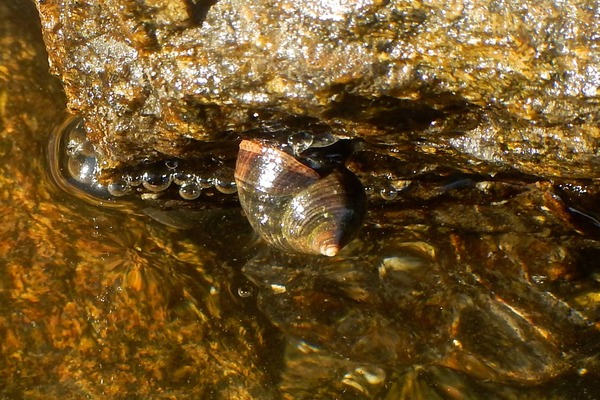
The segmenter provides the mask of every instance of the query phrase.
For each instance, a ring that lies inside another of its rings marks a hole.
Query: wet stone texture
[[[420,153],[434,163],[450,165],[471,172],[494,172],[511,169],[542,176],[596,178],[600,133],[598,122],[600,13],[597,2],[572,0],[533,4],[529,1],[276,1],[198,0],[92,1],[52,0],[37,2],[53,73],[63,80],[70,111],[84,116],[92,138],[105,154],[105,168],[140,162],[148,157],[191,156],[194,141],[219,141],[266,130],[285,135],[281,130],[298,129],[318,133],[325,131],[344,137],[365,139],[366,150],[387,158],[401,157],[398,150]],[[372,162],[368,169],[377,170],[379,165]]]
[[[360,239],[353,242],[333,262],[327,259],[313,260],[268,253],[256,257],[245,265],[243,271],[259,288],[259,306],[286,335],[288,344],[282,386],[291,398],[308,398],[316,391],[323,400],[346,389],[358,398],[370,399],[376,393],[387,398],[452,398],[440,388],[452,389],[470,398],[493,398],[503,393],[510,398],[537,394],[545,398],[569,398],[569,391],[560,393],[560,378],[578,386],[577,378],[565,376],[578,370],[590,378],[599,372],[594,360],[599,351],[597,257],[600,250],[598,241],[585,235],[569,216],[549,184],[496,181],[453,188],[433,198],[404,203],[400,209],[373,210],[369,220],[382,221],[374,214],[385,212],[387,223],[367,224]],[[551,381],[555,385],[547,394],[538,386],[527,386]],[[490,200],[486,204],[480,203],[482,193]],[[582,395],[583,385],[571,395]]]
[[[233,270],[217,259],[214,252],[197,247],[196,243],[161,225],[148,225],[139,216],[99,208],[75,201],[49,183],[45,150],[49,132],[64,118],[65,100],[59,81],[50,76],[36,10],[29,1],[0,2],[0,365],[0,399],[123,399],[274,398],[271,381],[257,351],[266,341],[261,321],[237,294],[237,287],[244,284],[245,280],[235,280]]]
[[[0,398],[271,399],[596,398],[600,373],[600,197],[598,145],[598,8],[593,2],[534,2],[266,1],[37,1],[47,56],[31,2],[0,3],[0,318]],[[335,258],[286,255],[261,241],[249,230],[236,199],[227,180],[216,178],[234,167],[239,139],[259,137],[286,143],[310,135],[313,147],[344,152],[346,165],[364,184],[369,206],[363,229]],[[85,118],[72,133],[77,146],[71,148],[50,132],[64,121],[63,108]],[[103,171],[108,180],[126,173],[130,186],[85,187],[97,177],[84,174],[90,165]],[[208,186],[187,191],[188,168]],[[70,161],[85,178],[74,184],[72,170],[52,160]],[[113,194],[126,189],[140,195],[134,201]],[[165,184],[171,193],[157,190]]]

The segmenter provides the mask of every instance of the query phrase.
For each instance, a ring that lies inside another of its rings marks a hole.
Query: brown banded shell
[[[361,183],[352,173],[342,168],[337,169],[323,177],[285,152],[258,142],[245,140],[241,142],[235,172],[235,177],[240,202],[254,230],[267,242],[287,252],[333,256],[351,239],[361,226],[364,217],[366,197]]]

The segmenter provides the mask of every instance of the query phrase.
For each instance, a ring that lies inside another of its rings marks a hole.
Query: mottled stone
[[[493,384],[489,389],[499,395],[498,384],[538,384],[572,372],[579,363],[598,354],[598,303],[590,301],[597,293],[598,281],[591,277],[597,269],[592,261],[600,249],[597,241],[573,232],[583,228],[576,227],[550,184],[497,182],[450,188],[438,197],[403,203],[401,208],[372,211],[385,213],[389,224],[368,224],[359,239],[354,241],[333,260],[282,256],[275,252],[256,257],[245,265],[243,271],[259,288],[258,305],[287,337],[297,339],[286,355],[283,385],[293,392],[300,390],[313,391],[338,385],[357,389],[371,399],[371,392],[381,390],[380,381],[391,379],[391,371],[408,371],[416,366],[426,370],[443,366],[454,370],[441,375],[436,385],[453,385],[453,373],[461,373],[464,379]],[[318,376],[349,376],[359,368],[380,372],[381,378],[363,382],[339,378],[324,386]],[[471,382],[456,389],[463,394],[477,386]],[[301,381],[291,380],[300,370],[307,379]],[[401,398],[432,398],[423,394]]]
[[[95,207],[70,197],[50,183],[45,151],[49,133],[64,117],[65,101],[60,82],[48,73],[47,56],[40,32],[38,14],[30,1],[0,2],[0,365],[0,399],[115,399],[130,398],[163,399],[232,398],[240,399],[275,398],[268,373],[257,367],[260,357],[255,351],[265,343],[261,318],[237,315],[248,303],[234,293],[243,280],[235,280],[232,268],[222,265],[213,252],[197,246],[195,240],[187,239],[161,225],[146,225],[146,220],[138,215]]]
[[[493,173],[512,168],[530,174],[552,177],[597,178],[600,131],[598,125],[600,12],[595,1],[575,0],[534,3],[527,1],[423,1],[382,0],[281,1],[201,0],[91,1],[53,0],[37,2],[53,72],[63,80],[70,111],[85,116],[91,135],[105,153],[105,168],[137,163],[148,157],[185,156],[191,141],[220,141],[266,129],[276,123],[293,121],[296,129],[328,131],[344,137],[361,137],[367,142],[366,151],[387,153],[376,145],[382,142],[392,158],[401,150],[420,153],[424,159],[472,172]],[[367,165],[368,169],[377,171],[378,165]]]
[[[283,399],[584,398],[598,392],[600,317],[600,224],[598,214],[600,184],[591,180],[542,179],[512,172],[486,176],[463,173],[496,170],[495,163],[474,163],[468,152],[457,152],[443,144],[450,138],[484,158],[509,157],[492,144],[477,145],[476,130],[502,133],[516,117],[499,106],[482,109],[475,99],[457,106],[453,96],[436,96],[421,89],[421,98],[367,97],[367,86],[341,92],[335,111],[329,112],[307,93],[295,103],[281,100],[281,107],[296,107],[291,111],[261,108],[258,119],[205,132],[206,138],[229,139],[270,130],[275,133],[304,128],[319,134],[334,129],[363,137],[366,145],[347,162],[368,185],[369,211],[363,230],[335,259],[291,256],[270,249],[248,232],[236,207],[198,207],[213,218],[192,217],[180,199],[175,209],[146,207],[143,211],[170,226],[159,225],[145,217],[137,202],[86,202],[68,182],[68,171],[57,168],[67,184],[57,188],[48,173],[53,155],[47,144],[53,126],[60,126],[66,104],[59,83],[50,76],[33,5],[27,0],[0,3],[0,184],[0,398],[114,399],[129,398],[160,399]],[[115,17],[130,39],[122,48],[141,46],[147,50],[129,61],[152,56],[189,30],[207,28],[211,12],[228,3],[170,2],[135,2],[123,2],[118,18],[108,13],[100,28],[110,31]],[[72,100],[75,87],[101,101],[106,90],[116,90],[101,69],[121,70],[124,64],[100,62],[65,87]],[[179,142],[175,131],[172,152],[191,158],[207,153],[224,165],[238,143]],[[281,2],[290,16],[331,22],[314,36],[335,28],[348,4],[339,2],[339,13]],[[89,43],[106,44],[106,58],[123,56],[106,36],[93,37],[94,24],[69,33],[91,37],[77,49],[93,56]],[[202,139],[200,126],[222,123],[208,112],[222,106],[211,102],[188,134]],[[432,16],[422,12],[420,17],[398,14],[398,20],[415,35],[428,36],[418,28]],[[564,125],[530,123],[520,118],[522,131],[560,132]],[[72,11],[94,8],[75,1],[59,15],[65,25],[81,20]],[[556,156],[541,163],[520,164],[542,169],[548,165],[567,176],[565,164]],[[80,108],[91,120],[113,126],[120,114],[105,113],[106,120]],[[573,162],[568,167],[586,177],[594,164]],[[258,5],[236,8],[239,18],[251,18]],[[149,150],[142,141],[127,154],[140,156]],[[135,114],[119,120],[142,128]],[[123,106],[125,97],[113,97],[107,105]],[[173,229],[179,217],[190,231]],[[232,37],[244,31],[238,23],[229,31]],[[354,20],[355,33],[369,30]],[[311,81],[298,78],[298,92]],[[251,107],[246,104],[238,116],[240,122]],[[474,134],[472,141],[465,140],[464,127]],[[170,167],[164,161],[142,167]],[[227,99],[227,93],[218,93],[213,100]],[[184,122],[171,116],[173,128]],[[136,135],[112,138],[134,141]],[[155,138],[141,128],[140,137]],[[275,26],[287,26],[287,21],[277,19]],[[158,121],[148,112],[146,123]],[[372,3],[358,3],[360,12]],[[570,14],[556,14],[554,18],[570,18]],[[464,12],[477,11],[473,3]],[[204,204],[205,192],[195,204]],[[100,141],[105,152],[110,142]],[[87,147],[86,137],[77,143]]]

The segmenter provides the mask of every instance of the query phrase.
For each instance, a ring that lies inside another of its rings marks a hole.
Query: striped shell
[[[366,197],[360,181],[351,173],[345,169],[337,169],[323,177],[315,171],[297,160],[292,156],[275,148],[253,141],[245,140],[241,142],[235,172],[235,177],[240,202],[254,230],[267,242],[287,252],[333,256],[353,237],[360,227],[364,218]]]

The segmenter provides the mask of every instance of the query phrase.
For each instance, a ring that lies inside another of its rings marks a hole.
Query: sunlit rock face
[[[600,24],[600,14],[596,2],[571,0],[533,4],[529,1],[342,1],[243,1],[143,0],[74,2],[70,0],[37,1],[53,72],[63,80],[71,111],[84,115],[91,137],[103,151],[105,169],[135,164],[148,158],[185,157],[194,141],[222,141],[255,134],[282,122],[313,133],[328,132],[344,137],[360,137],[366,141],[365,151],[392,159],[407,151],[423,154],[432,162],[475,172],[490,173],[512,168],[540,176],[593,178],[599,167],[597,158],[600,133],[597,121],[600,53],[594,49]]]

